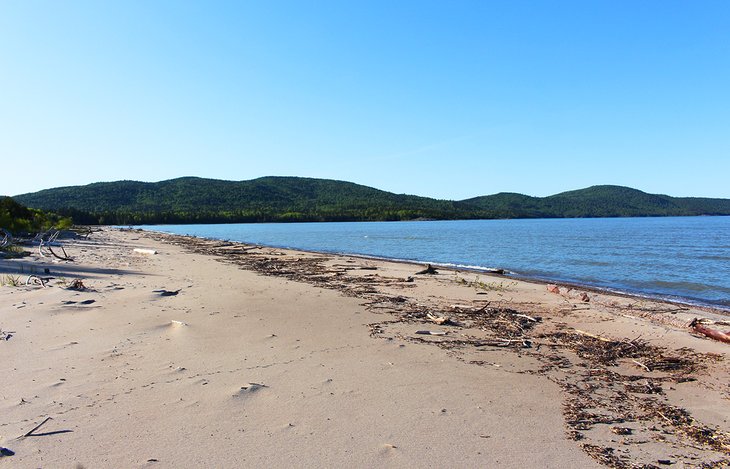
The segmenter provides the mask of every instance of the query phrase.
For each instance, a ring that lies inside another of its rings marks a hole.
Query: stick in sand
[[[47,417],[46,419],[42,421],[42,422],[22,436],[23,437],[33,436],[33,433],[42,426],[48,421],[52,419],[51,417]]]

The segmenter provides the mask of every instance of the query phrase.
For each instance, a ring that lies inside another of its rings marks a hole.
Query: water
[[[668,217],[661,218],[557,219],[444,221],[336,223],[189,225],[144,226],[145,229],[287,248],[336,253],[345,253],[473,268],[504,268],[518,276],[572,283],[682,301],[730,308],[730,217]]]

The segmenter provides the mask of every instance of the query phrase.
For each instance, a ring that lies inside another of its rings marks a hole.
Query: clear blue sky
[[[584,1],[284,1],[64,1],[0,0],[0,194],[14,195],[52,187],[125,179],[156,181],[184,176],[242,180],[268,175],[290,175],[347,180],[399,193],[458,199],[504,191],[540,196],[597,184],[627,185],[652,193],[730,198],[730,1]]]

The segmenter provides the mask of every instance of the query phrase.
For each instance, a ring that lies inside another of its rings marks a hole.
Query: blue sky
[[[290,175],[347,180],[399,193],[458,199],[505,191],[541,196],[598,184],[628,185],[648,192],[682,196],[730,197],[730,1],[455,1],[451,2],[309,1],[41,1],[1,0],[0,17],[0,194],[12,195],[53,187],[123,179],[155,181],[188,175],[241,181],[267,175]]]

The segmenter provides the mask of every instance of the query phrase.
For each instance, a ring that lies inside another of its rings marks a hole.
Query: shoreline
[[[4,388],[0,400],[0,446],[15,453],[6,459],[21,466],[144,467],[248,466],[389,467],[621,467],[664,464],[713,467],[730,464],[730,346],[691,334],[682,324],[695,314],[711,324],[727,321],[724,316],[694,308],[678,311],[664,303],[580,290],[547,291],[545,285],[497,276],[485,281],[469,271],[447,271],[434,275],[415,275],[422,265],[265,247],[150,232],[105,229],[86,240],[69,240],[66,247],[76,262],[53,262],[35,257],[0,262],[0,274],[50,271],[46,285],[0,287],[0,328],[12,337],[2,341]],[[84,289],[70,289],[73,277],[82,280]],[[37,434],[28,431],[51,416]]]
[[[709,302],[694,298],[664,295],[638,291],[627,291],[577,282],[566,281],[555,278],[529,276],[520,274],[507,268],[496,268],[473,266],[462,266],[451,263],[443,263],[431,261],[421,261],[343,252],[309,250],[275,245],[259,244],[220,238],[191,235],[183,235],[162,231],[139,228],[131,228],[113,227],[117,229],[157,233],[174,236],[187,237],[211,241],[229,242],[249,246],[287,250],[295,252],[341,256],[411,265],[420,265],[429,264],[447,270],[456,272],[463,271],[476,273],[492,277],[517,280],[541,285],[556,284],[565,288],[585,290],[592,292],[663,303],[680,307],[694,308],[708,312],[730,316],[730,305]],[[495,273],[499,270],[504,270],[504,274]]]

